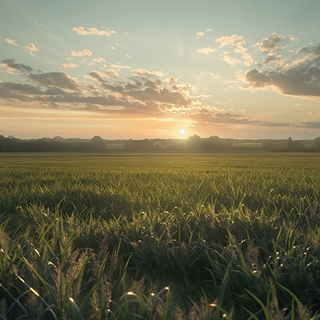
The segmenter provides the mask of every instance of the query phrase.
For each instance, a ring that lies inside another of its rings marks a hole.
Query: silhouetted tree
[[[201,139],[198,135],[194,134],[194,135],[187,138],[186,145],[187,150],[192,151],[200,151],[201,149]]]
[[[288,140],[288,150],[292,150],[293,148],[293,141],[291,137],[289,137]]]
[[[99,136],[94,136],[91,140],[91,144],[92,144],[95,146],[92,148],[96,150],[94,151],[105,151],[106,149],[106,145],[103,139]]]
[[[288,140],[288,151],[303,151],[305,150],[305,146],[302,142],[298,141],[293,141],[291,137],[289,137]]]
[[[320,152],[320,137],[316,137],[313,141],[311,148],[314,150],[319,150]]]
[[[275,148],[276,145],[275,144],[273,140],[272,139],[268,139],[263,141],[262,142],[260,146],[261,149],[266,150],[270,150],[274,148]]]

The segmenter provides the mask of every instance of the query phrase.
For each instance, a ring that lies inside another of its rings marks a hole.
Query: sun
[[[187,131],[183,128],[181,128],[179,132],[180,132],[181,135],[184,135],[186,132]]]

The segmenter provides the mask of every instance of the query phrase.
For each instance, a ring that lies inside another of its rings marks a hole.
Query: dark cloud
[[[291,125],[288,123],[283,123],[275,122],[265,121],[267,122],[262,122],[259,124],[260,126],[271,127],[287,127]]]
[[[276,63],[282,60],[282,56],[280,55],[268,55],[268,57],[263,60],[264,65],[265,64],[270,63]]]
[[[24,84],[9,82],[0,82],[0,86],[2,94],[6,93],[7,97],[11,96],[14,97],[18,94],[27,95],[38,95],[44,93],[37,87],[33,86],[29,84]]]
[[[312,121],[305,121],[307,122],[302,122],[301,125],[301,127],[315,129],[320,129],[320,122]]]
[[[58,87],[64,89],[76,91],[80,89],[76,81],[69,76],[68,74],[60,72],[47,72],[49,73],[34,74],[30,74],[28,77],[41,85],[51,87]]]
[[[199,112],[195,114],[191,114],[187,117],[193,121],[204,125],[221,124],[226,124],[237,125],[235,124],[243,125],[247,125],[263,127],[287,127],[291,125],[287,123],[280,123],[276,122],[259,120],[246,115],[234,112],[211,112],[213,111],[202,109],[204,110],[199,110]]]
[[[33,101],[38,103],[39,107],[47,107],[75,109],[82,108],[93,110],[117,110],[118,112],[144,114],[161,114],[166,105],[177,108],[190,107],[198,101],[188,95],[187,84],[180,84],[176,82],[176,91],[172,89],[167,81],[163,82],[158,78],[159,74],[157,72],[153,73],[145,70],[135,70],[135,75],[140,78],[147,78],[143,82],[132,76],[130,82],[121,81],[111,78],[107,78],[106,74],[95,71],[90,72],[87,76],[97,81],[96,84],[86,84],[80,86],[77,80],[62,72],[48,72],[30,73],[27,77],[23,77],[24,83],[5,82],[0,82],[0,99],[4,99],[25,102]],[[14,64],[14,59],[8,59],[1,62],[8,64]],[[23,64],[16,64],[15,68],[22,68],[26,69]]]
[[[103,80],[101,76],[96,72],[90,72],[89,75],[91,78],[95,79],[100,82],[105,82],[105,80]]]
[[[123,93],[124,91],[124,90],[123,86],[119,85],[112,85],[104,83],[102,83],[101,86],[106,89],[110,90],[114,92]]]
[[[316,45],[318,46],[310,47],[303,47],[297,52],[300,53],[311,53],[318,56],[320,55],[320,44]]]
[[[148,80],[144,83],[145,86],[150,88],[157,89],[159,85],[158,85],[154,82],[156,81]]]
[[[142,87],[142,83],[139,81],[135,81],[135,83],[134,84],[130,83],[127,83],[125,87],[126,90],[131,90],[140,89]]]
[[[18,70],[22,72],[28,72],[28,73],[32,71],[33,69],[32,67],[25,65],[21,63],[15,63],[15,60],[13,59],[5,59],[0,61],[8,66],[7,67],[11,68],[12,69]]]
[[[187,105],[192,104],[196,100],[185,97],[187,96],[179,92],[173,92],[169,90],[166,88],[159,89],[155,89],[147,87],[146,89],[142,90],[138,90],[130,91],[126,92],[127,95],[141,101],[154,101],[178,105]]]
[[[285,37],[276,33],[273,33],[270,38],[265,38],[261,41],[256,43],[255,46],[259,48],[260,51],[264,53],[267,53],[283,49],[284,48],[283,44],[281,47],[280,43],[283,43],[285,39]]]
[[[261,71],[254,69],[246,72],[245,76],[245,80],[248,84],[248,88],[261,88],[271,86],[275,88],[283,94],[299,96],[311,96],[320,97],[320,55],[314,58],[301,61],[284,68],[279,68],[275,70],[267,71]]]

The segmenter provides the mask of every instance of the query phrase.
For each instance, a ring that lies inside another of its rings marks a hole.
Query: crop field
[[[0,158],[0,319],[223,319],[320,319],[320,154],[259,154],[255,155],[183,154],[26,154],[1,153]]]

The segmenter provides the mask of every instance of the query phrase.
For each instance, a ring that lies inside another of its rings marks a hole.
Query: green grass
[[[320,160],[318,155],[270,155],[124,154],[120,155],[20,154],[1,154],[0,161],[0,319],[221,319],[317,319],[320,308],[320,230],[319,226]]]

